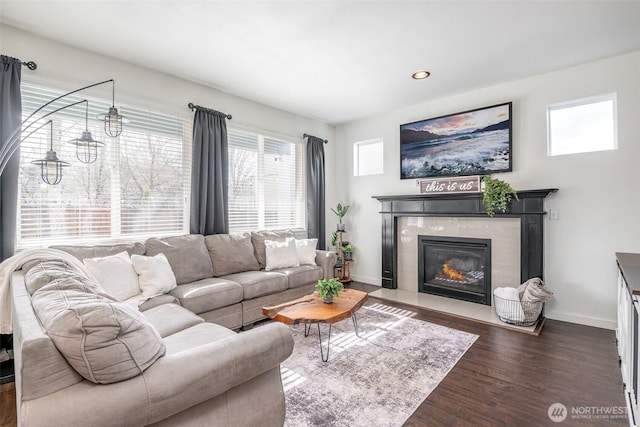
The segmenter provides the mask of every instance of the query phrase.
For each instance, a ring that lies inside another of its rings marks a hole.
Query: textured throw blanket
[[[545,285],[540,278],[535,277],[528,280],[524,283],[519,286],[518,289],[519,298],[521,302],[544,302],[549,300],[552,298],[553,294]]]
[[[43,259],[61,259],[78,268],[90,278],[95,280],[91,274],[85,267],[82,262],[68,253],[58,250],[57,249],[34,249],[21,252],[7,259],[0,264],[0,333],[5,334],[9,334],[13,332],[12,325],[12,315],[11,292],[10,286],[12,273],[21,269],[24,264],[29,261]]]

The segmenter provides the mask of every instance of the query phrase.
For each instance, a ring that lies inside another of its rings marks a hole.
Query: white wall
[[[356,279],[380,285],[381,242],[379,204],[372,196],[378,195],[419,193],[414,180],[400,180],[399,124],[509,101],[513,101],[513,172],[496,175],[510,183],[517,190],[558,188],[559,192],[546,199],[546,208],[559,210],[559,221],[545,220],[545,282],[555,293],[555,298],[547,306],[546,314],[550,318],[615,329],[616,317],[616,266],[614,252],[640,252],[640,196],[638,168],[640,164],[640,80],[640,51],[630,54],[453,96],[339,126],[336,133],[339,149],[336,159],[337,181],[344,184],[336,190],[339,199],[352,205],[352,210],[346,218],[349,240],[358,248],[351,275]],[[618,150],[549,158],[546,153],[546,108],[548,104],[600,94],[617,91],[618,107]],[[384,175],[353,177],[353,156],[352,143],[378,137],[384,138]],[[423,84],[438,84],[435,76]]]
[[[37,71],[30,71],[24,66],[22,72],[23,80],[45,84],[61,89],[72,90],[90,84],[113,78],[116,83],[116,101],[136,106],[151,108],[185,117],[192,117],[193,113],[186,107],[189,102],[232,114],[233,118],[227,125],[237,124],[302,139],[304,132],[330,141],[325,147],[327,178],[327,199],[334,200],[335,178],[333,172],[336,147],[334,126],[273,108],[172,76],[42,38],[7,25],[0,25],[0,52],[5,55],[36,62],[38,66]],[[85,92],[111,99],[111,85],[105,85]],[[333,227],[333,220],[329,217],[327,228]],[[168,56],[167,61],[173,60]]]

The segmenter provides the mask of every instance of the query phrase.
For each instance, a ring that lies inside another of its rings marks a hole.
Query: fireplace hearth
[[[419,235],[418,240],[418,291],[487,305],[491,305],[491,239],[456,237],[430,236]]]

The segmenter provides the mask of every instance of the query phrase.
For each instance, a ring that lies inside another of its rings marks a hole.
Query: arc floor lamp
[[[66,93],[53,99],[39,107],[24,120],[18,128],[13,131],[0,150],[0,176],[4,170],[9,160],[23,141],[30,137],[33,133],[47,126],[50,127],[49,135],[50,145],[44,159],[36,160],[31,163],[41,166],[41,177],[45,183],[52,185],[60,184],[63,174],[63,168],[70,166],[70,163],[60,160],[53,148],[53,131],[52,120],[43,121],[48,117],[62,110],[85,103],[85,129],[80,137],[68,141],[76,146],[76,155],[79,161],[86,163],[93,163],[97,158],[97,148],[105,143],[94,140],[88,128],[88,100],[83,100],[67,104],[47,112],[47,107],[55,108],[51,105],[57,101],[84,90],[112,82],[112,105],[107,113],[98,115],[97,118],[104,122],[104,132],[111,137],[117,137],[122,133],[123,125],[128,120],[120,115],[115,105],[115,83],[113,79],[103,81],[92,84]]]

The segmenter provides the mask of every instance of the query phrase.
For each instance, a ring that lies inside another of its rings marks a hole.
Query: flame
[[[449,266],[450,261],[449,261],[442,265],[444,274],[449,278],[455,280],[463,280],[464,276],[457,270]]]

